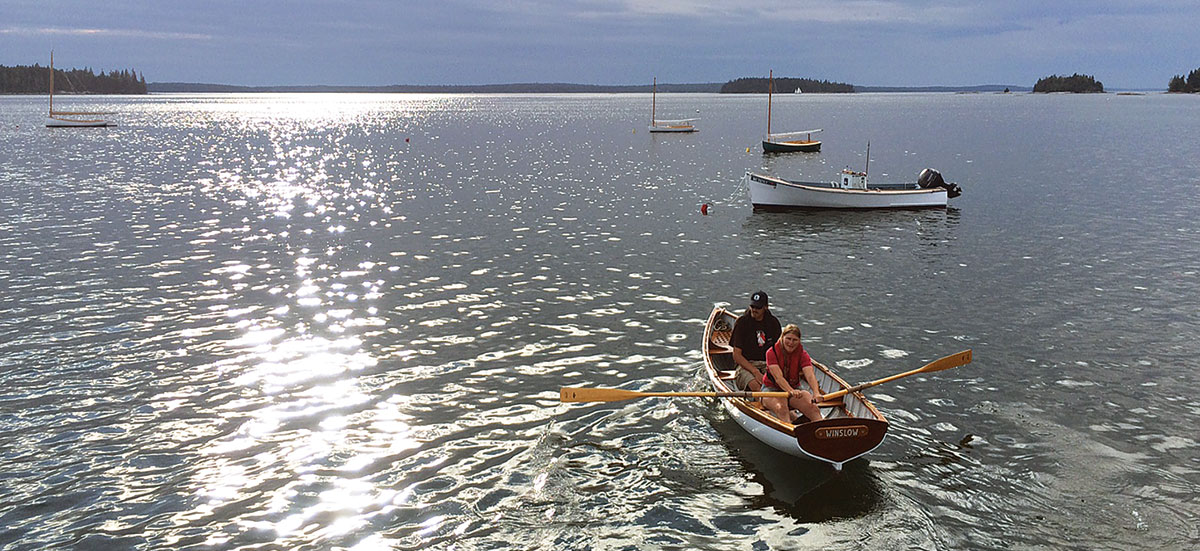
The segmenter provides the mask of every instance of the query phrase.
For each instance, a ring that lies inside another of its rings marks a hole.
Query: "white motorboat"
[[[960,195],[962,190],[957,184],[945,182],[938,171],[926,168],[921,172],[917,182],[871,185],[866,172],[858,172],[847,169],[842,171],[837,182],[803,182],[750,172],[745,173],[745,182],[748,188],[752,205],[756,209],[795,209],[802,208],[825,209],[869,209],[946,207],[949,199]]]

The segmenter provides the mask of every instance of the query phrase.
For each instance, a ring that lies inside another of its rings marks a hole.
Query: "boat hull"
[[[47,117],[45,127],[102,127],[115,126],[104,120],[76,120]]]
[[[824,409],[825,420],[792,425],[781,422],[755,402],[739,398],[721,398],[722,405],[736,423],[758,440],[777,450],[795,457],[827,463],[840,471],[845,463],[867,454],[882,443],[889,425],[880,413],[858,392],[847,394],[841,407]],[[709,316],[705,331],[703,347],[707,377],[715,392],[736,391],[729,373],[737,366],[733,363],[731,350],[728,346],[728,338],[737,316],[717,306]],[[813,362],[819,384],[826,393],[848,388],[848,384],[819,362]]]
[[[877,209],[900,208],[943,208],[947,206],[948,194],[945,188],[920,188],[915,185],[881,186],[864,190],[838,188],[829,183],[799,182],[789,181],[764,175],[747,172],[745,178],[753,207],[757,209]]]
[[[664,126],[659,125],[647,127],[650,133],[690,133],[698,131],[694,126],[688,125],[684,125]]]
[[[797,141],[771,141],[763,140],[762,145],[763,151],[767,153],[802,152],[819,152],[821,148],[821,142],[813,140]]]

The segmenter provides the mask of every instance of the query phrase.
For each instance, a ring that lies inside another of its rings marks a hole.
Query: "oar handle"
[[[822,395],[822,398],[826,401],[831,401],[844,396],[850,393],[859,391],[866,388],[887,382],[886,380],[882,380],[878,381],[860,384],[842,390],[827,394]]]
[[[828,402],[842,397],[851,392],[857,391],[861,389],[857,387],[850,387],[852,388],[842,390],[827,394],[822,395],[823,401]]]
[[[782,391],[762,392],[743,391],[739,392],[723,392],[713,393],[717,397],[733,397],[747,399],[770,397],[773,398],[787,398],[790,394]]]

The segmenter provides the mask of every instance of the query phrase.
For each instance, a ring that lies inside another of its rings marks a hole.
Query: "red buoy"
[[[701,211],[702,215],[707,215],[708,213],[708,209],[709,205],[706,203],[701,205]]]

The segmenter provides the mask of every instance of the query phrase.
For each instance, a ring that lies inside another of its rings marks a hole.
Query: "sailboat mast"
[[[773,80],[773,70],[770,70],[769,74],[768,97],[768,122],[767,129],[768,139],[771,132],[772,104]]]
[[[869,154],[870,148],[870,143],[868,140],[866,155],[866,166],[864,170],[864,174],[868,174],[869,172],[869,164],[870,158]]]
[[[53,51],[51,51],[50,56],[50,84],[49,107],[49,112],[52,117],[53,114],[54,77],[53,58]]]
[[[652,88],[652,120],[651,127],[656,125],[655,119],[656,121],[656,77],[654,77]]]

